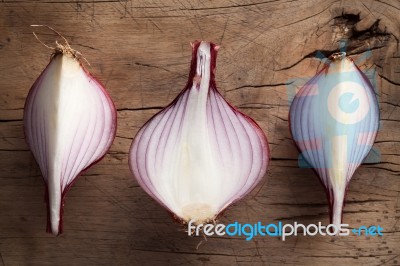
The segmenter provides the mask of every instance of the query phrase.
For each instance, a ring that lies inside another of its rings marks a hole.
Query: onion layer
[[[372,147],[377,133],[379,121],[379,109],[374,89],[368,79],[345,53],[333,54],[330,63],[300,89],[293,101],[290,108],[290,129],[295,142],[305,160],[314,168],[326,190],[330,207],[330,221],[338,227],[342,220],[342,212],[346,190],[349,182],[355,171],[365,158]]]
[[[33,85],[26,100],[24,111],[24,127],[26,140],[41,170],[47,188],[46,195],[48,214],[47,231],[57,235],[62,233],[62,211],[65,194],[80,173],[102,158],[111,145],[116,133],[116,111],[112,101],[102,85],[79,63],[70,49],[65,47],[56,51],[50,62]]]
[[[192,45],[193,51],[192,62],[187,85],[172,103],[153,117],[139,130],[131,146],[129,162],[132,171],[141,187],[152,197],[173,214],[176,218],[185,223],[193,220],[197,223],[205,223],[213,220],[227,207],[244,196],[257,185],[266,172],[269,155],[267,139],[258,125],[249,117],[243,114],[229,104],[225,100],[217,90],[214,75],[217,51],[219,47],[211,43],[197,41]]]

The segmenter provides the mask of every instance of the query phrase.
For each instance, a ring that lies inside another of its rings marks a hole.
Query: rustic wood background
[[[360,1],[333,0],[263,1],[252,0],[190,1],[57,0],[49,1],[1,0],[0,8],[0,265],[307,265],[400,265],[400,106],[400,2],[396,0]],[[381,153],[381,162],[362,165],[351,180],[343,219],[353,227],[364,225],[381,225],[384,229],[384,237],[290,237],[285,242],[273,237],[258,237],[248,242],[241,237],[210,237],[198,247],[202,237],[188,237],[182,228],[171,220],[169,215],[138,186],[128,168],[128,150],[133,137],[142,124],[178,94],[186,82],[191,54],[189,42],[197,39],[209,40],[221,44],[217,64],[217,80],[220,90],[227,100],[255,119],[268,135],[272,156],[270,169],[258,191],[226,212],[220,222],[300,222],[305,223],[328,222],[328,208],[323,188],[312,171],[297,167],[297,152],[290,137],[287,120],[289,100],[295,89],[322,67],[318,51],[327,56],[338,49],[341,40],[347,40],[346,49],[377,84],[381,113],[381,127],[375,146]],[[117,136],[109,153],[103,160],[81,176],[67,196],[65,210],[65,233],[57,238],[45,233],[46,209],[43,201],[44,187],[38,167],[24,141],[22,116],[25,98],[31,85],[48,62],[51,51],[38,42],[32,34],[33,29],[46,44],[53,45],[57,37],[45,28],[31,28],[29,24],[45,24],[53,27],[64,35],[74,48],[82,52],[91,64],[89,70],[106,86],[118,109],[118,125]]]

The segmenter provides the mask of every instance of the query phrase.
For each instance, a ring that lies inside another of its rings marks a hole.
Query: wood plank
[[[4,0],[0,4],[0,265],[284,265],[400,265],[400,149],[400,49],[400,3],[395,0],[337,1],[333,0],[265,1],[248,0],[244,1],[152,1],[65,0],[45,1]],[[356,172],[349,186],[343,219],[353,227],[364,225],[380,225],[385,229],[382,237],[353,236],[343,237],[290,237],[285,241],[272,237],[258,237],[248,242],[242,237],[188,237],[181,226],[173,222],[169,215],[138,186],[128,168],[128,152],[132,139],[140,127],[153,115],[175,98],[185,85],[191,54],[189,43],[196,39],[211,40],[221,45],[217,63],[217,85],[228,101],[256,120],[267,134],[272,154],[271,165],[263,183],[251,195],[228,210],[220,219],[224,224],[236,221],[245,223],[264,222],[328,223],[328,208],[323,188],[311,170],[297,167],[298,153],[292,142],[287,121],[290,101],[296,91],[325,64],[320,55],[328,56],[338,49],[340,40],[347,40],[347,51],[377,86],[381,115],[381,127],[374,147],[381,153],[381,162],[364,165]],[[65,234],[55,238],[45,233],[46,209],[43,199],[44,188],[39,169],[24,140],[23,127],[23,107],[29,88],[48,62],[51,52],[36,40],[32,34],[33,29],[44,43],[53,46],[57,36],[44,29],[28,27],[32,24],[44,24],[54,27],[68,39],[72,47],[82,52],[91,65],[88,69],[106,86],[118,109],[118,123],[117,136],[109,152],[103,160],[82,175],[69,192],[65,204]]]

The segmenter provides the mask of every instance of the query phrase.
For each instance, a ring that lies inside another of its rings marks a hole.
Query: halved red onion
[[[332,54],[330,63],[299,90],[290,107],[290,127],[293,138],[297,146],[302,153],[302,157],[314,168],[326,190],[330,208],[330,219],[332,224],[339,226],[342,220],[342,213],[347,186],[355,171],[365,158],[372,147],[376,136],[379,124],[379,108],[374,89],[368,79],[345,53]]]
[[[218,46],[212,43],[195,41],[192,45],[193,51],[190,73],[187,85],[172,103],[150,119],[139,131],[133,141],[130,151],[129,163],[132,171],[141,187],[152,197],[173,214],[181,222],[186,223],[192,220],[196,223],[204,223],[212,221],[225,209],[230,205],[243,197],[255,187],[266,172],[269,156],[268,143],[266,137],[256,122],[230,105],[217,90],[214,76]]]
[[[47,231],[57,235],[63,232],[62,217],[65,195],[75,180],[82,172],[101,159],[110,147],[115,136],[116,130],[116,111],[113,103],[105,89],[80,63],[75,52],[68,46],[58,45],[49,63],[30,89],[24,108],[24,127],[26,140],[41,170],[46,186],[46,196],[48,215]]]

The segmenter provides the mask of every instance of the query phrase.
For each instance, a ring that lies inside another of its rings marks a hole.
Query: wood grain
[[[2,0],[0,6],[0,265],[307,265],[400,265],[400,152],[399,148],[400,136],[400,2],[395,0],[337,1],[330,0],[266,1],[174,1],[120,1],[116,0],[48,1]],[[316,73],[324,64],[317,57],[321,53],[326,56],[338,50],[340,40],[347,40],[347,50],[376,83],[380,102],[381,126],[375,146],[381,153],[380,162],[361,166],[350,183],[344,214],[344,220],[353,227],[364,225],[381,225],[385,235],[381,237],[291,237],[284,241],[271,237],[258,237],[248,242],[241,237],[210,237],[197,248],[202,238],[189,238],[182,228],[171,220],[167,213],[140,188],[129,171],[127,154],[132,138],[143,124],[162,107],[174,99],[186,82],[191,52],[189,42],[197,39],[210,40],[220,44],[217,66],[217,84],[226,99],[258,122],[269,138],[272,154],[271,166],[264,183],[253,195],[229,209],[220,220],[225,223],[236,221],[245,223],[282,221],[307,223],[328,222],[328,208],[324,192],[312,170],[297,167],[297,152],[290,137],[287,120],[290,97],[297,88]],[[43,42],[52,46],[57,37],[46,29],[30,28],[30,24],[44,24],[54,27],[66,37],[74,48],[83,53],[91,65],[89,69],[107,88],[118,109],[118,125],[117,136],[109,153],[103,160],[80,177],[67,196],[65,208],[65,234],[56,238],[45,233],[46,212],[43,200],[44,188],[39,169],[24,141],[22,116],[25,98],[33,82],[47,64],[51,51],[38,42],[31,33],[35,30]]]

